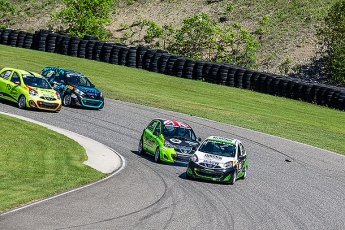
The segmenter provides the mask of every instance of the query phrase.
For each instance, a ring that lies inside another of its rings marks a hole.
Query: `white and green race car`
[[[240,140],[218,136],[208,136],[201,144],[193,155],[189,160],[186,173],[186,178],[190,179],[195,178],[212,181],[224,182],[225,183],[234,184],[237,179],[246,177],[246,173],[248,166],[248,158],[244,147]]]

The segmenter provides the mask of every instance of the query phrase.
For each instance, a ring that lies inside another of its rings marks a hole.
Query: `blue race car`
[[[72,70],[62,68],[52,67],[46,67],[40,72],[50,83],[56,91],[60,93],[62,100],[62,104],[65,106],[70,106],[74,105],[76,106],[94,109],[102,109],[104,106],[104,99],[101,91],[96,88],[85,75],[79,72]]]

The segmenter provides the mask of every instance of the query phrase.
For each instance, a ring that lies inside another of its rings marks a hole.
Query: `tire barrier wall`
[[[194,60],[162,50],[152,49],[147,46],[129,47],[125,45],[111,42],[99,41],[96,37],[90,36],[85,36],[81,38],[62,33],[54,33],[48,30],[40,30],[33,33],[11,29],[0,29],[0,44],[23,48],[39,50],[45,52],[50,52],[109,63],[133,68],[137,68],[172,76],[189,79],[205,81],[210,83],[245,89],[276,96],[289,98],[341,110],[345,110],[345,88],[337,87],[316,83],[303,82],[302,80],[252,70],[231,64]]]

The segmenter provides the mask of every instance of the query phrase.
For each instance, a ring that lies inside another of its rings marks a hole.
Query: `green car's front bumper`
[[[174,162],[177,157],[177,156],[176,152],[174,148],[169,148],[165,146],[161,146],[160,149],[160,159],[162,162],[173,163],[174,163]]]

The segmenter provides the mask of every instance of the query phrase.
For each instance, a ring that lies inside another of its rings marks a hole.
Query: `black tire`
[[[103,103],[101,107],[98,109],[103,109],[104,107],[104,100]]]
[[[145,154],[145,151],[143,147],[143,143],[142,136],[139,142],[138,149],[138,154],[141,155]]]
[[[154,159],[154,160],[156,163],[160,163],[161,162],[160,157],[160,151],[158,146],[155,152]]]
[[[229,184],[233,185],[236,181],[236,178],[237,174],[235,170],[234,172],[231,176],[231,178],[229,182]]]
[[[188,175],[187,170],[185,174],[186,179],[191,180],[192,178],[192,177]]]
[[[24,95],[21,95],[18,100],[18,108],[21,109],[25,109],[26,107],[26,99]]]
[[[63,98],[62,102],[64,106],[71,106],[72,99],[70,94],[65,94],[63,97]]]
[[[242,179],[245,179],[246,177],[246,175],[247,167],[243,169],[243,174]]]

